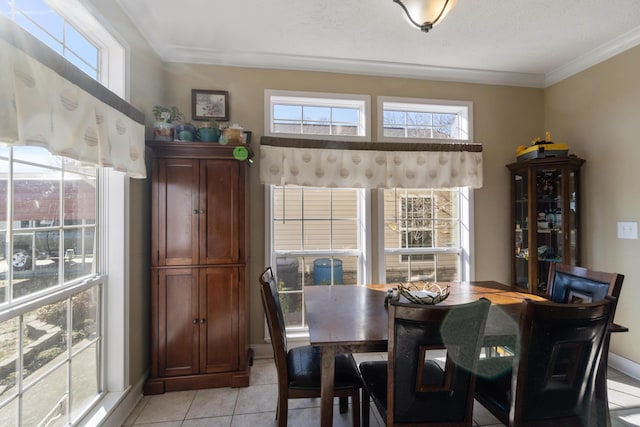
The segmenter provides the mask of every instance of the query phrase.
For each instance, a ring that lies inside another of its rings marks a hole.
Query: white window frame
[[[129,385],[129,214],[129,178],[123,173],[108,169],[98,169],[99,195],[98,211],[100,220],[99,228],[101,249],[97,267],[106,275],[103,313],[104,337],[103,372],[105,393],[119,395],[125,391]],[[71,23],[79,31],[99,48],[99,82],[124,99],[128,99],[128,54],[129,50],[123,39],[115,37],[113,29],[105,26],[108,20],[96,18],[101,15],[86,2],[78,0],[46,0],[52,8]],[[107,408],[112,397],[107,396],[97,407],[97,413]]]
[[[129,346],[130,304],[129,297],[130,293],[129,270],[130,249],[129,238],[129,207],[130,193],[129,178],[123,173],[109,169],[103,168],[98,170],[100,201],[98,205],[101,222],[99,227],[101,256],[98,260],[98,268],[105,274],[103,317],[102,321],[104,341],[102,359],[103,392],[100,398],[79,423],[81,425],[107,425],[107,419],[114,420],[127,415],[119,412],[124,399],[131,387],[129,370],[130,350]]]
[[[399,248],[408,249],[413,249],[408,246],[402,246],[403,237],[405,236],[410,237],[412,232],[419,231],[430,233],[432,243],[437,240],[433,224],[435,222],[435,218],[431,215],[431,227],[417,227],[412,231],[410,226],[406,228],[401,226],[397,227],[399,232],[397,238],[399,244]],[[402,198],[409,202],[409,196],[424,203],[428,200],[428,202],[432,215],[434,209],[435,201],[433,196],[413,196],[409,195],[406,199],[403,195]],[[399,263],[406,263],[410,262],[404,257],[410,255],[405,253],[399,253]],[[398,218],[402,218],[403,221],[405,216],[402,216],[402,212],[397,212]],[[421,253],[421,255],[430,255],[432,254],[427,254]]]
[[[359,215],[364,215],[361,223],[363,227],[359,235],[362,239],[362,253],[359,268],[363,274],[358,276],[358,284],[386,283],[386,273],[384,239],[384,204],[383,189],[378,189],[377,200],[377,217],[380,219],[377,224],[377,234],[380,241],[377,252],[378,263],[377,274],[374,279],[372,260],[373,252],[372,235],[365,230],[370,230],[372,226],[372,199],[370,190],[360,189],[361,202]],[[475,268],[472,255],[474,249],[473,222],[473,201],[474,193],[469,187],[458,188],[459,196],[459,218],[460,228],[459,233],[460,245],[459,249],[455,248],[447,251],[459,253],[459,272],[461,281],[469,281],[475,279]],[[313,252],[300,253],[293,251],[275,251],[272,246],[273,238],[273,214],[272,195],[276,185],[265,185],[265,232],[268,237],[265,241],[265,265],[276,266],[276,257],[284,255],[298,256],[307,255],[327,255],[327,253]],[[295,339],[308,337],[308,332],[305,328],[295,329],[288,328],[286,333],[289,338]],[[266,341],[270,340],[269,332],[265,322],[264,335]],[[339,251],[329,255],[340,255]]]
[[[368,95],[291,91],[265,89],[264,94],[264,135],[278,137],[293,137],[303,139],[343,140],[371,142],[371,97]],[[320,106],[324,106],[356,108],[360,111],[360,120],[359,135],[355,136],[310,134],[274,132],[274,128],[273,105],[277,103],[289,103],[293,105]]]
[[[0,305],[0,322],[4,322],[52,303],[58,302],[76,294],[95,287],[100,287],[102,305],[99,308],[100,319],[99,350],[98,378],[97,383],[99,390],[91,407],[85,409],[84,416],[101,404],[110,391],[124,391],[128,383],[128,286],[128,269],[127,258],[129,251],[127,240],[128,232],[128,211],[123,208],[128,202],[128,181],[123,173],[105,169],[96,169],[96,182],[98,189],[96,196],[96,227],[95,236],[98,245],[95,262],[95,273],[50,287],[45,290],[12,301],[11,295],[7,295],[7,302]],[[11,260],[7,260],[9,267],[7,280],[12,280]],[[13,168],[13,155],[9,156],[9,169]],[[6,232],[12,233],[10,226]],[[118,286],[122,282],[126,286]],[[79,420],[71,420],[76,424]]]
[[[99,274],[96,278],[103,287],[103,306],[101,310],[102,317],[103,339],[101,359],[102,365],[98,374],[101,380],[102,391],[92,408],[78,423],[89,425],[100,425],[109,417],[117,417],[114,411],[130,389],[129,366],[129,257],[130,250],[129,239],[129,179],[125,174],[109,169],[97,169],[98,195],[99,200],[96,214],[100,221],[97,225],[96,233],[99,237],[99,256],[96,260]],[[124,39],[113,37],[117,32],[107,25],[107,20],[99,19],[100,15],[88,2],[77,0],[47,0],[48,4],[77,30],[99,48],[99,82],[124,99],[129,100],[129,48]]]
[[[459,234],[460,244],[459,248],[435,248],[431,250],[427,249],[416,249],[420,254],[459,253],[459,269],[461,281],[469,281],[474,280],[475,274],[475,269],[471,255],[473,252],[473,205],[473,190],[467,187],[458,188],[459,199],[458,200]],[[378,272],[377,283],[386,283],[386,255],[396,253],[399,255],[410,253],[412,249],[407,250],[406,248],[388,249],[384,247],[384,229],[385,225],[384,216],[384,189],[378,189],[378,202],[377,206],[378,212],[378,236],[380,236],[380,242],[377,253],[378,257]]]
[[[377,132],[379,142],[415,142],[419,141],[424,142],[425,138],[388,137],[384,136],[384,109],[390,109],[404,111],[413,111],[457,114],[461,121],[457,126],[459,133],[459,138],[447,139],[428,138],[426,140],[436,142],[473,141],[473,101],[465,101],[426,99],[382,96],[377,98],[377,109],[378,113],[377,122],[378,123]]]
[[[73,27],[94,44],[99,49],[98,68],[98,81],[122,98],[128,100],[129,94],[129,47],[125,40],[113,35],[118,33],[108,25],[107,19],[98,20],[99,14],[89,2],[77,0],[46,0],[49,5],[61,16],[71,24],[80,23]]]
[[[71,26],[96,48],[98,52],[97,73],[98,81],[122,98],[128,100],[129,92],[128,82],[129,78],[129,48],[125,40],[121,38],[117,38],[112,34],[118,34],[111,27],[107,28],[107,20],[96,18],[101,16],[90,3],[82,0],[44,0],[54,13],[61,17],[66,23]],[[77,56],[77,52],[67,46],[64,40],[57,40],[53,35],[49,34],[50,39],[58,41],[63,49],[68,49]],[[42,32],[47,33],[45,29],[41,28]],[[93,67],[87,64],[88,67]]]
[[[361,227],[357,234],[359,249],[342,250],[338,249],[332,250],[277,251],[273,247],[273,219],[274,215],[272,202],[274,192],[279,187],[275,185],[265,185],[265,221],[265,236],[270,237],[265,242],[265,265],[270,265],[275,270],[277,263],[276,258],[284,256],[298,257],[303,256],[314,256],[337,257],[341,255],[346,256],[358,256],[358,261],[357,283],[362,284],[371,283],[372,273],[371,261],[372,255],[372,245],[370,233],[365,232],[371,227],[371,209],[370,190],[356,189],[358,199],[358,216]],[[288,327],[287,332],[287,338],[308,338],[308,328],[294,328]],[[269,332],[265,322],[265,340],[270,340]]]
[[[372,283],[386,283],[385,270],[384,225],[384,198],[380,189],[377,195],[377,204],[373,206],[373,192],[369,190],[361,190],[363,221],[363,251],[361,268],[363,273],[361,284]],[[466,128],[461,140],[473,140],[473,103],[469,101],[459,101],[390,97],[378,97],[378,142],[412,142],[416,139],[400,138],[384,138],[382,114],[385,102],[395,103],[416,104],[435,112],[456,112],[463,120],[462,126]],[[468,188],[459,188],[459,196],[460,248],[454,250],[460,254],[460,280],[473,280],[475,271],[471,256],[473,249],[473,191]],[[273,121],[272,105],[277,96],[308,97],[312,94],[325,100],[330,97],[341,99],[351,95],[287,91],[265,90],[264,103],[264,135],[278,137],[293,137],[303,139],[322,139],[349,140],[354,138],[343,136],[311,135],[274,133],[271,128]],[[267,214],[265,218],[265,264],[276,267],[276,257],[284,254],[273,250],[273,232],[272,191],[275,186],[265,185],[265,206]],[[372,239],[371,233],[366,232],[372,228],[372,209],[377,209],[377,216],[379,220],[376,225],[379,243],[376,252],[378,263],[375,270],[376,274],[374,279]],[[289,329],[286,335],[291,338],[308,338],[307,331],[299,330],[293,331]],[[367,122],[367,137],[361,140],[371,142],[370,125],[370,118]],[[270,340],[269,331],[265,322],[264,334],[266,342]],[[451,139],[441,140],[429,139],[435,143],[458,141]],[[366,112],[370,111],[370,101],[365,106]],[[295,253],[287,251],[287,255],[295,256]]]
[[[378,142],[398,142],[405,143],[418,142],[449,143],[457,141],[473,141],[473,102],[471,101],[382,96],[377,98],[377,126]],[[416,111],[454,113],[460,117],[461,121],[458,125],[460,139],[454,139],[385,137],[383,116],[385,108],[404,111]],[[474,280],[475,274],[475,267],[471,255],[474,249],[473,224],[474,213],[473,208],[473,199],[474,193],[472,189],[466,187],[459,189],[459,208],[460,228],[459,232],[460,244],[460,279],[464,281],[469,280]],[[386,280],[385,251],[384,242],[380,243],[378,253],[378,281],[383,284]],[[380,189],[377,208],[379,218],[384,218],[384,198]],[[384,220],[378,222],[378,230],[379,236],[383,236]]]
[[[95,275],[90,277],[66,284],[63,288],[59,288],[56,292],[48,293],[36,298],[30,300],[28,299],[21,303],[10,307],[0,313],[0,322],[16,318],[44,306],[62,301],[88,290],[98,287],[99,299],[104,298],[105,292],[105,277],[102,275]],[[23,393],[36,386],[47,378],[52,372],[51,370],[59,368],[63,364],[67,364],[71,362],[75,356],[71,352],[71,347],[65,350],[64,360],[57,362],[57,365],[47,366],[50,370],[42,375],[26,386],[21,382],[20,388]],[[102,327],[100,336],[93,340],[98,346],[101,352],[99,357],[102,357],[102,350],[104,347],[104,325],[102,322],[105,317],[101,306],[98,313],[102,316],[99,320]],[[25,409],[23,405],[19,403],[21,410],[19,416],[21,426]],[[100,388],[102,385],[102,372],[98,372],[98,376],[97,383]],[[72,425],[78,425],[79,421],[82,417],[82,413],[79,418],[71,418]],[[100,392],[95,398],[94,402],[98,402],[104,395],[104,392]],[[81,352],[88,351],[86,347],[79,350]],[[68,410],[71,402],[67,401],[66,404]],[[79,415],[71,411],[70,415]],[[21,399],[17,395],[14,399]]]

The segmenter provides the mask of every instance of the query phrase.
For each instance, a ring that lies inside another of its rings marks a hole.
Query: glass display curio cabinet
[[[531,293],[542,294],[547,293],[547,280],[550,263],[555,262],[576,265],[580,263],[580,169],[585,160],[573,156],[532,159],[521,161],[507,165],[511,173],[511,212],[512,286]]]

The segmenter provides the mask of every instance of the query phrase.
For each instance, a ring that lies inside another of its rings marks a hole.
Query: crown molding
[[[623,52],[640,44],[640,27],[639,27],[620,36],[608,43],[598,47],[566,64],[546,74],[544,80],[544,87],[550,86],[615,56]]]
[[[507,72],[431,66],[415,64],[386,62],[299,55],[286,55],[274,53],[250,52],[223,52],[204,49],[196,49],[184,46],[165,46],[163,58],[167,62],[203,64],[255,68],[260,68],[337,73],[445,81],[469,83],[533,87],[541,87],[544,83],[544,75],[540,74]]]

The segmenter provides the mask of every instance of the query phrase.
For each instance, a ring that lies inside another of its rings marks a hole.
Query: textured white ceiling
[[[139,27],[143,35],[165,61],[216,64],[238,66],[345,72],[363,74],[543,87],[558,81],[640,43],[640,0],[460,0],[444,21],[426,35],[409,25],[401,8],[390,0],[179,0],[116,0],[120,6]]]

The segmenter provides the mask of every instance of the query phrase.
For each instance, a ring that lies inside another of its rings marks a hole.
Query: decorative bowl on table
[[[437,304],[445,300],[449,295],[449,286],[441,287],[435,283],[425,282],[410,282],[406,284],[399,284],[398,289],[398,294],[410,302],[417,304],[431,304],[429,305]]]

